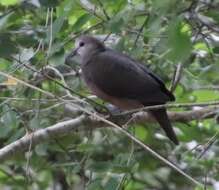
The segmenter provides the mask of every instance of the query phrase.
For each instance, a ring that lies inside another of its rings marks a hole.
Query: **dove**
[[[156,75],[144,65],[126,54],[114,50],[106,47],[100,40],[91,36],[84,35],[77,38],[75,42],[75,48],[69,56],[79,55],[81,63],[82,76],[86,84],[93,94],[94,94],[103,100],[112,104],[122,110],[130,110],[140,108],[145,106],[162,105],[169,101],[174,101],[175,99],[174,95],[166,88],[164,82]],[[180,144],[173,129],[165,107],[157,109],[149,110],[149,114],[157,121],[164,131],[169,139],[177,145]]]

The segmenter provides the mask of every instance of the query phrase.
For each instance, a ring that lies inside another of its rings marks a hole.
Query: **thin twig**
[[[129,111],[125,111],[121,113],[115,114],[117,116],[127,115],[142,111],[147,111],[155,109],[166,108],[185,108],[198,107],[215,106],[217,107],[215,108],[219,108],[217,106],[219,105],[219,101],[208,101],[210,102],[193,103],[171,103],[159,105],[149,106],[144,107],[136,109],[131,110]]]
[[[131,142],[131,150],[127,161],[127,165],[128,167],[130,163],[134,154],[135,147],[134,144],[133,139]],[[119,184],[117,185],[116,190],[122,189],[122,185],[124,184],[128,174],[126,172],[121,178]]]
[[[203,187],[203,184],[199,182],[187,174],[177,166],[165,158],[163,157],[146,145],[141,141],[137,139],[133,136],[126,130],[122,128],[114,123],[86,109],[81,107],[81,106],[74,104],[77,108],[86,113],[109,125],[113,127],[132,140],[137,144],[139,145],[145,150],[151,153],[152,155],[166,164],[170,167],[178,172],[192,182],[197,185]],[[53,98],[56,98],[63,102],[68,103],[62,99],[56,96],[49,92],[34,86],[27,83],[21,80],[9,75],[8,74],[1,71],[0,70],[0,75],[7,77],[10,77],[18,82],[35,90],[41,92],[46,95]],[[1,153],[0,151],[0,155],[1,157]],[[2,155],[3,157],[5,156],[3,155]]]
[[[47,53],[47,57],[51,56],[50,55],[52,45],[53,39],[53,8],[51,8],[50,13],[50,32],[49,45]]]
[[[31,156],[32,142],[32,138],[34,134],[35,133],[32,133],[30,134],[31,138],[29,144],[28,151],[26,157],[27,155],[26,160],[27,160],[26,163],[26,167],[25,168],[27,181],[29,184],[30,174],[30,160]]]
[[[56,102],[59,100],[55,99],[51,99],[47,98],[40,99],[34,98],[30,99],[26,98],[12,97],[1,97],[0,95],[0,100],[4,100],[19,101],[31,101],[29,100],[33,101],[37,101],[48,102],[53,101],[51,102]]]
[[[96,10],[96,6],[92,4],[89,2],[88,1],[89,4],[85,5],[87,4],[84,4],[80,1],[79,5],[85,10],[96,17],[102,21],[106,22],[104,21],[106,21],[103,17],[98,14],[97,14]],[[90,7],[88,7],[88,6],[90,3]],[[92,6],[94,7],[91,7]]]
[[[30,70],[34,73],[36,73],[42,75],[47,79],[51,80],[52,81],[63,88],[67,91],[72,93],[73,94],[77,95],[78,97],[83,98],[83,99],[79,99],[79,98],[75,97],[73,98],[78,100],[76,101],[82,102],[86,104],[89,103],[94,106],[95,106],[95,105],[104,110],[108,113],[110,113],[108,109],[104,105],[100,104],[97,102],[91,99],[86,96],[79,93],[69,87],[65,85],[67,83],[63,84],[61,83],[52,77],[48,75],[45,71],[46,69],[50,69],[56,72],[56,73],[61,79],[65,81],[63,77],[62,79],[62,76],[58,70],[53,67],[49,66],[47,66],[40,71],[38,71],[29,65],[24,64],[22,65],[26,67],[26,68]],[[87,102],[84,101],[84,98]]]
[[[143,30],[145,25],[146,25],[149,20],[150,16],[149,18],[149,14],[148,14],[145,20],[139,30],[136,38],[134,44],[133,48],[136,47],[138,40]]]
[[[181,63],[180,62],[177,66],[176,70],[175,71],[171,86],[170,91],[173,92],[174,92],[181,78],[183,69],[183,64]]]
[[[219,134],[219,130],[204,146],[204,150],[198,155],[197,159],[199,159],[204,156],[204,155],[210,148],[217,140]]]
[[[107,13],[106,9],[104,7],[103,3],[99,0],[97,0],[99,4],[102,9],[103,13],[108,21],[109,19],[110,21],[110,17]]]
[[[31,141],[31,147],[35,146],[35,145],[44,142],[42,141],[47,141],[54,138],[54,137],[58,137],[69,134],[72,130],[75,130],[82,125],[80,124],[85,121],[86,117],[82,115],[77,118],[57,123],[56,124],[46,128],[40,129],[37,130],[31,133],[27,134],[21,138],[7,145],[0,149],[0,158],[1,162],[12,156],[16,155],[18,153],[28,150]]]
[[[219,86],[217,85],[210,85],[208,86],[202,86],[193,88],[193,90],[209,90],[218,91],[219,90]]]

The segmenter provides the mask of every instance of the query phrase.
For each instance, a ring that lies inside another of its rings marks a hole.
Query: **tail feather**
[[[161,108],[163,109],[153,110],[150,111],[150,112],[153,116],[158,122],[165,132],[168,138],[172,141],[177,145],[179,144],[179,142],[174,131],[170,122],[165,108]]]

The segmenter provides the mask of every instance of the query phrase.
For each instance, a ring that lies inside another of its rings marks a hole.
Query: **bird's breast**
[[[143,107],[142,103],[138,101],[133,99],[121,98],[113,96],[110,95],[106,93],[100,88],[96,85],[95,81],[92,80],[92,75],[91,77],[90,73],[83,72],[83,69],[82,71],[82,75],[85,82],[88,87],[93,94],[102,99],[110,103],[123,110],[129,110],[138,108]]]

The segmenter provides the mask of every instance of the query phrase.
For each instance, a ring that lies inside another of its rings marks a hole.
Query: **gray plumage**
[[[81,58],[81,63],[82,75],[86,83],[92,92],[104,100],[113,104],[121,109],[126,110],[138,108],[145,106],[164,104],[168,101],[174,101],[175,99],[172,93],[168,90],[166,88],[162,80],[143,65],[126,55],[107,48],[98,40],[89,36],[82,36],[76,40],[76,50]],[[167,115],[165,108],[155,110],[151,110],[150,112],[164,130],[169,138],[177,145],[178,141]]]

